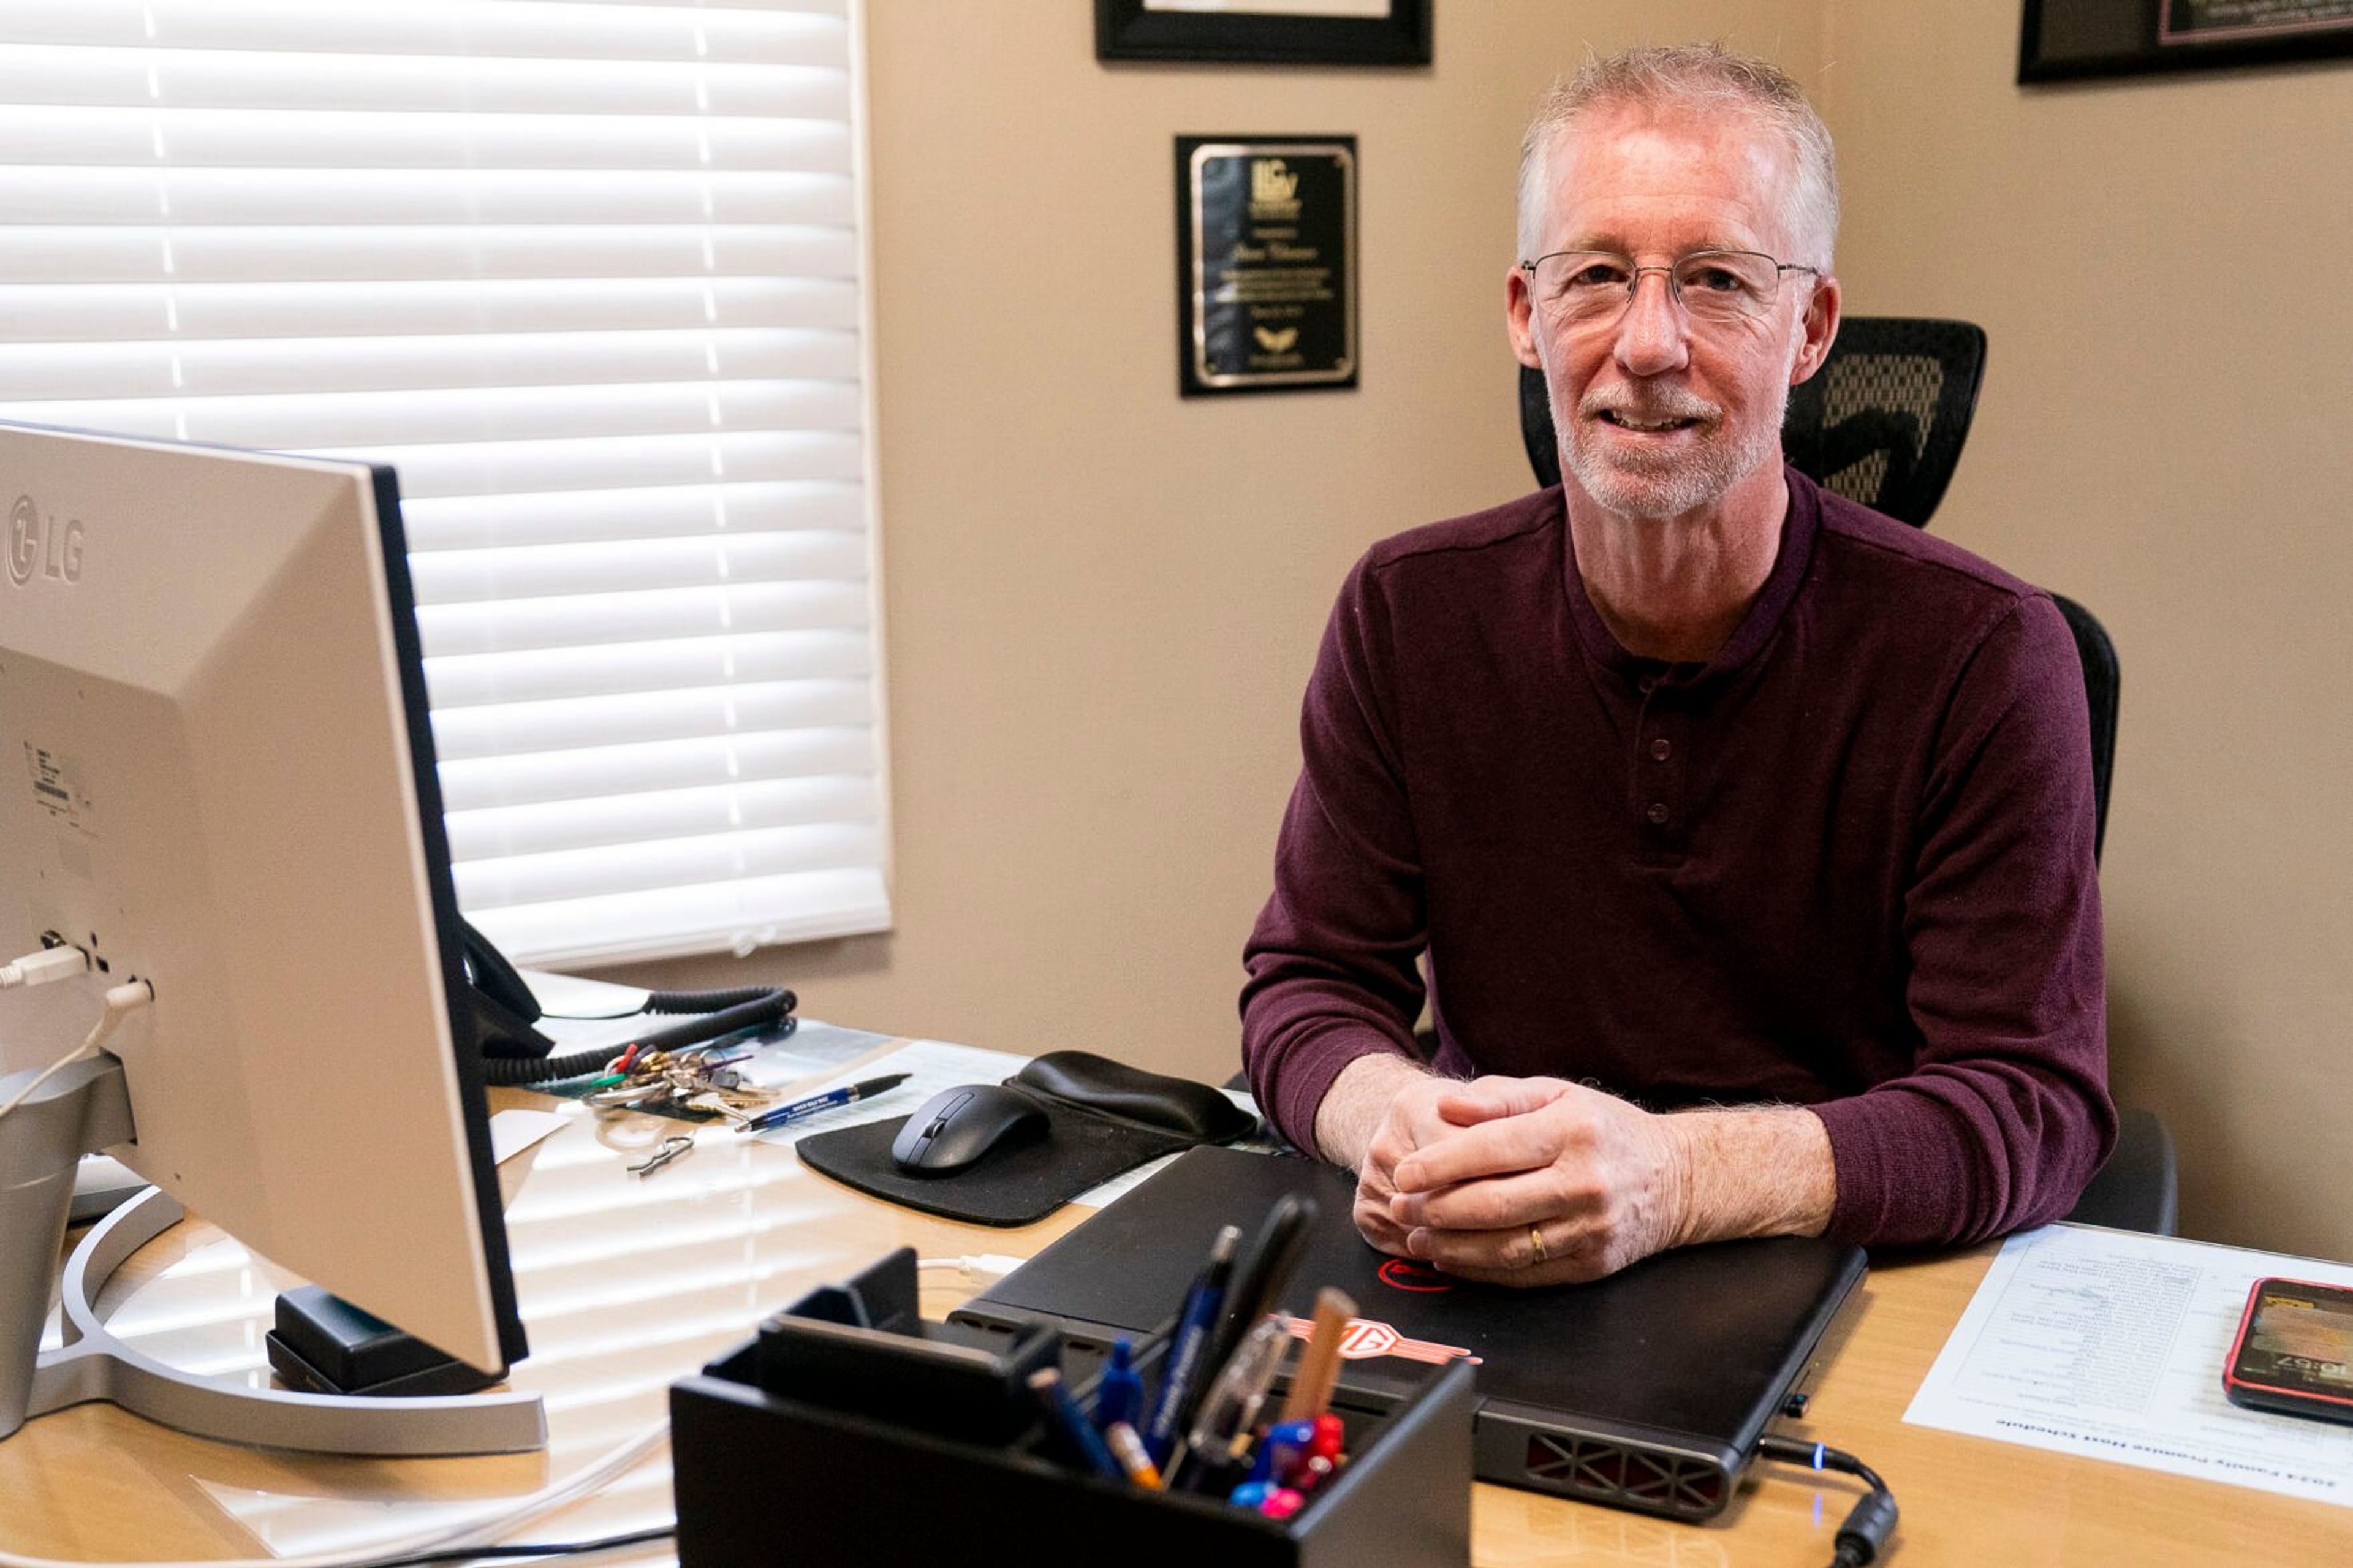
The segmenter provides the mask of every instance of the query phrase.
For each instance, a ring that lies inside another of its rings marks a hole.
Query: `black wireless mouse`
[[[997,1085],[965,1085],[941,1091],[912,1115],[893,1140],[892,1152],[899,1169],[913,1174],[944,1176],[964,1172],[995,1149],[1033,1142],[1048,1131],[1050,1119],[1032,1101],[1014,1091]]]

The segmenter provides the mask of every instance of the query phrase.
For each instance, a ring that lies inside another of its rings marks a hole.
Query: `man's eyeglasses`
[[[1630,256],[1590,249],[1557,252],[1519,264],[1529,278],[1534,302],[1550,320],[1564,325],[1588,325],[1614,321],[1630,306],[1644,272],[1664,274],[1672,297],[1697,323],[1756,321],[1769,312],[1776,302],[1782,273],[1798,272],[1820,277],[1819,268],[1780,262],[1763,253],[1717,248],[1690,253],[1664,266],[1638,266]]]

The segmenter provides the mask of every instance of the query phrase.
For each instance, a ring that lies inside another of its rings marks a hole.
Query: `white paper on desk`
[[[2221,1373],[2253,1279],[2272,1275],[2353,1287],[2353,1267],[2169,1238],[2058,1224],[2009,1239],[1997,1258],[1905,1415],[1908,1423],[2309,1499],[2353,1506],[2353,1428],[2232,1405],[2221,1393]]]
[[[911,1114],[941,1090],[964,1085],[998,1083],[1023,1068],[1031,1058],[932,1040],[916,1040],[877,1061],[840,1074],[806,1091],[810,1096],[869,1078],[903,1072],[911,1075],[906,1082],[871,1099],[859,1100],[754,1135],[761,1142],[789,1145],[807,1135]]]
[[[563,1127],[567,1119],[559,1113],[518,1108],[501,1110],[493,1113],[490,1120],[491,1148],[501,1189],[502,1206],[512,1207],[533,1163],[531,1152],[546,1138]]]

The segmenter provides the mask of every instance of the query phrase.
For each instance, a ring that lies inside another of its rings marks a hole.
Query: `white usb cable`
[[[82,1044],[50,1064],[13,1097],[0,1105],[0,1118],[4,1118],[30,1098],[47,1080],[67,1067],[95,1054],[129,1013],[149,1005],[153,999],[153,989],[146,981],[132,981],[111,988],[106,994],[106,1010]],[[68,948],[59,950],[79,955],[76,949]]]
[[[37,985],[87,972],[88,957],[80,948],[61,943],[18,958],[0,967],[0,989],[24,985]]]
[[[920,1270],[955,1268],[965,1283],[976,1286],[991,1285],[1021,1267],[1025,1259],[1007,1255],[983,1254],[949,1258],[923,1258],[917,1263]]]

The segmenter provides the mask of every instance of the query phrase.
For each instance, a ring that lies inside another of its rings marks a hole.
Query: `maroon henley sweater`
[[[1273,890],[1245,951],[1244,1057],[1256,1093],[1293,1143],[1312,1150],[1314,1110],[1345,1063],[1370,1051],[1410,1055],[1427,954],[1441,1073],[1564,1076],[1659,1109],[1765,1101],[1809,1105],[1827,1127],[1837,1173],[1831,1236],[1863,1243],[1966,1243],[2064,1215],[2115,1141],[2115,1113],[2105,1086],[2105,1003],[2092,778],[2081,670],[2068,628],[2048,596],[1959,549],[1822,490],[1795,470],[1777,563],[1739,629],[1704,667],[1644,660],[1618,645],[1585,594],[1557,488],[1375,546],[1345,583],[1303,702],[1302,772],[1280,832]]]

